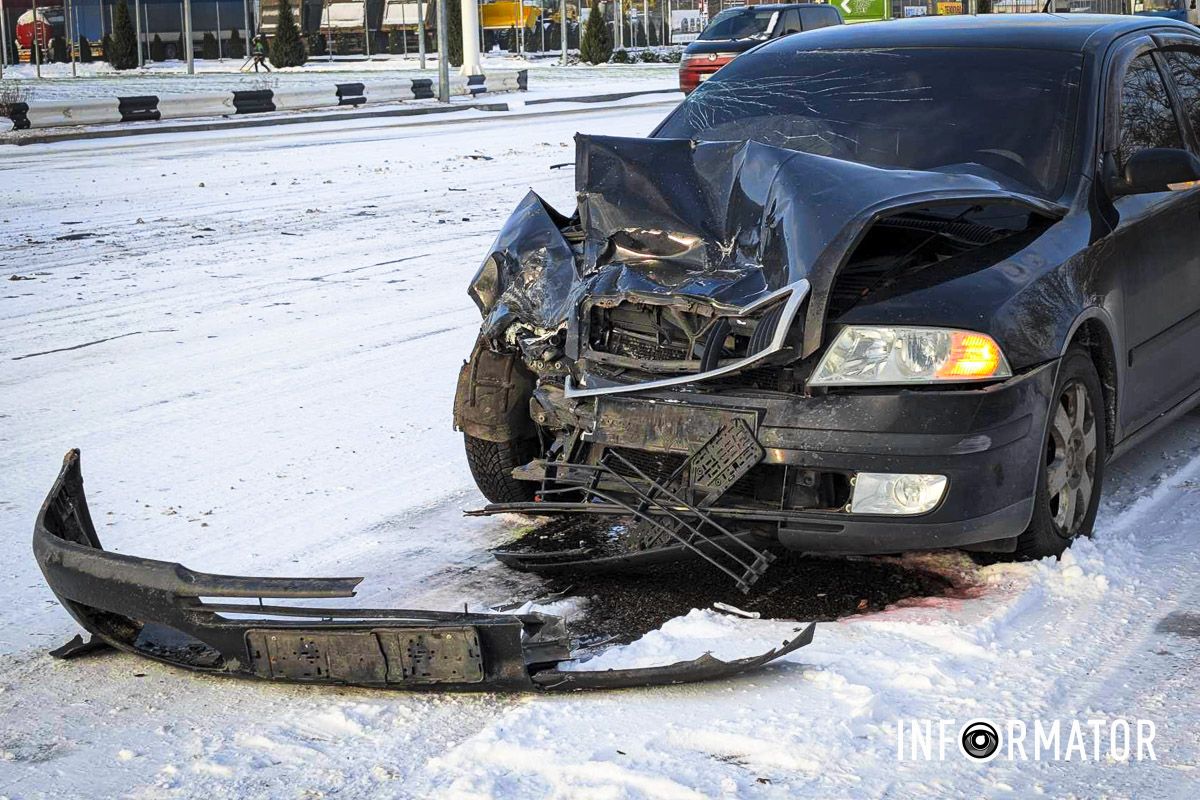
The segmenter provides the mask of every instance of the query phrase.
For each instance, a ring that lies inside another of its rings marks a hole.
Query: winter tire
[[[536,483],[513,479],[512,474],[513,469],[525,465],[537,456],[538,439],[511,440],[504,442],[489,441],[464,434],[465,449],[469,466],[477,486],[486,498],[493,503],[527,502],[533,498]]]

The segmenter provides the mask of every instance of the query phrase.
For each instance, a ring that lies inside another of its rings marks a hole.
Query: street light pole
[[[221,43],[221,39],[222,29],[220,17],[220,0],[214,0],[214,4],[216,12],[216,35],[218,50],[218,60],[223,62],[223,51]]]
[[[561,55],[560,64],[566,66],[568,58],[568,36],[567,7],[566,0],[560,0],[560,35]]]
[[[65,0],[65,6],[66,18],[65,20],[69,54],[71,58],[72,76],[77,78],[76,51],[77,51],[78,39],[71,0]]]
[[[449,103],[449,69],[447,23],[447,0],[437,0],[437,7],[438,65],[438,101],[444,103]]]
[[[187,67],[187,74],[191,75],[195,75],[194,62],[193,31],[192,26],[191,0],[183,0],[184,6],[184,44]]]
[[[141,6],[140,0],[135,0],[135,28],[137,32],[136,38],[138,67],[140,68],[144,67],[144,63],[142,43]]]
[[[367,5],[365,2],[363,6],[364,12],[363,22],[364,40],[364,48],[366,57],[369,61],[371,54],[370,47],[370,36],[369,21],[367,15]]]
[[[418,7],[419,59],[419,68],[423,70],[426,68],[426,46],[425,41],[426,33],[424,0],[417,0]]]
[[[3,3],[3,0],[0,0],[0,79],[3,79],[3,73],[4,65],[8,63],[9,43],[6,28],[6,16]]]
[[[40,66],[41,66],[43,45],[41,41],[41,33],[43,26],[39,25],[39,17],[37,0],[33,0],[32,4],[33,18],[33,59],[36,64],[36,77],[40,79],[41,75]]]
[[[325,18],[327,61],[332,63],[333,59],[333,39],[329,6],[329,0],[325,0],[324,7]]]
[[[483,74],[480,59],[480,41],[479,28],[480,9],[477,0],[461,0],[463,63],[459,74],[470,76]]]

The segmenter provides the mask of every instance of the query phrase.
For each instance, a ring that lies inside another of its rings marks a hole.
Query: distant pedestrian
[[[268,50],[268,42],[266,37],[261,32],[254,37],[252,44],[251,59],[253,63],[253,70],[258,73],[260,66],[269,73],[272,70],[267,62]],[[243,66],[244,71],[247,68]]]

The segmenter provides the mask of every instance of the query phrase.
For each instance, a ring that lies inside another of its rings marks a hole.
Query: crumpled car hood
[[[699,298],[728,309],[744,308],[783,288],[806,279],[810,292],[804,330],[802,357],[819,349],[828,295],[840,267],[868,227],[881,216],[915,206],[949,202],[1012,202],[1052,217],[1061,217],[1066,210],[1053,202],[1006,188],[994,181],[969,173],[883,169],[752,142],[697,142],[675,139],[605,137],[579,134],[576,138],[579,254],[562,234],[572,221],[549,208],[534,192],[526,196],[503,228],[471,289],[486,314],[482,334],[495,337],[514,320],[551,330],[569,319],[583,298],[634,298],[670,302],[671,298]]]

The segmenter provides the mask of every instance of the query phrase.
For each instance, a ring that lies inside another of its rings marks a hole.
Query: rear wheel
[[[486,498],[493,503],[525,502],[533,499],[536,486],[534,482],[517,480],[512,477],[513,469],[526,464],[538,456],[538,439],[522,439],[499,442],[480,439],[464,433],[465,449],[469,466],[477,486]]]
[[[1019,538],[1014,557],[1020,559],[1036,559],[1060,555],[1075,537],[1091,535],[1100,497],[1106,448],[1103,395],[1095,365],[1084,351],[1072,348],[1063,361],[1050,410],[1042,461],[1039,472],[1033,517],[1029,526]]]

